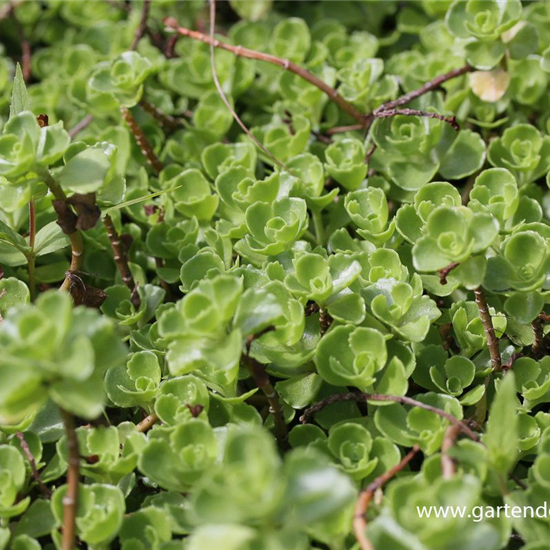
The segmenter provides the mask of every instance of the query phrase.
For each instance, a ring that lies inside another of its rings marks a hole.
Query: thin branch
[[[75,429],[75,420],[73,415],[61,408],[60,410],[64,425],[67,438],[68,456],[67,489],[63,501],[64,513],[63,517],[62,540],[62,550],[73,550],[75,546],[76,536],[76,516],[78,505],[79,473],[79,466],[80,458],[78,440]]]
[[[141,39],[145,34],[147,30],[147,22],[149,15],[151,3],[151,0],[143,0],[143,4],[140,22],[136,30],[134,38],[132,43],[130,47],[130,51],[136,50]]]
[[[443,285],[447,284],[447,278],[451,271],[453,270],[460,265],[458,262],[453,262],[444,268],[440,270],[439,271],[438,273],[441,285]]]
[[[533,330],[534,336],[534,341],[532,345],[531,351],[533,356],[538,359],[544,354],[545,347],[544,342],[544,336],[542,324],[542,320],[538,316],[531,324]]]
[[[164,167],[162,162],[155,153],[152,146],[146,136],[142,129],[137,122],[130,111],[127,107],[121,107],[120,111],[124,120],[133,134],[139,147],[147,161],[158,175]]]
[[[413,109],[397,109],[393,108],[380,111],[378,110],[374,112],[374,116],[379,119],[388,118],[395,116],[413,116],[437,119],[450,124],[454,130],[459,131],[460,128],[455,116],[445,116],[437,113],[424,111]]]
[[[51,498],[51,492],[49,488],[42,482],[40,475],[37,468],[36,461],[25,438],[23,433],[17,430],[16,435],[20,442],[22,449],[30,463],[32,475],[41,491],[47,499]]]
[[[358,498],[355,510],[353,525],[355,536],[360,546],[360,550],[374,550],[372,543],[366,538],[366,530],[367,526],[366,515],[370,503],[376,492],[388,481],[398,473],[404,469],[407,465],[419,451],[419,447],[415,444],[409,453],[395,466],[377,478],[361,491]]]
[[[463,66],[436,77],[419,88],[408,93],[392,101],[387,102],[383,104],[374,111],[374,113],[389,110],[404,105],[417,98],[440,87],[444,83],[452,79],[465,74],[474,70],[473,66],[467,65]]]
[[[73,138],[79,133],[89,126],[93,121],[94,119],[93,115],[87,115],[78,123],[72,128],[68,131],[70,137]]]
[[[32,250],[27,255],[29,284],[29,288],[31,301],[34,301],[35,293],[35,255],[34,251],[36,232],[36,219],[35,204],[32,198],[29,203],[29,248]]]
[[[138,309],[140,305],[140,299],[133,276],[129,267],[127,253],[125,245],[121,240],[117,231],[109,214],[106,214],[103,221],[113,252],[115,263],[121,275],[123,282],[127,288],[129,288],[132,294],[131,300],[135,308]]]
[[[229,101],[219,81],[215,65],[215,56],[214,47],[218,41],[214,38],[215,22],[215,17],[216,13],[215,8],[215,0],[210,0],[210,35],[209,40],[211,69],[213,80],[220,97],[234,119],[245,133],[251,138],[256,145],[260,149],[280,167],[292,173],[285,164],[276,158],[252,133],[247,127],[238,115]]]
[[[282,448],[288,448],[288,429],[284,417],[284,411],[277,392],[272,384],[263,364],[260,363],[250,356],[250,349],[252,342],[267,332],[273,330],[273,327],[268,327],[259,333],[248,337],[246,343],[246,354],[243,354],[244,361],[248,368],[252,376],[257,387],[260,389],[267,399],[269,404],[269,411],[273,416],[276,439]]]
[[[364,402],[369,401],[394,402],[419,408],[433,413],[449,421],[450,423],[459,427],[460,431],[474,441],[479,441],[479,435],[469,428],[466,424],[449,413],[443,410],[405,396],[399,396],[359,392],[337,394],[333,394],[322,400],[305,410],[303,414],[300,418],[302,424],[307,424],[311,417],[321,411],[327,406],[331,405],[337,402],[346,401]]]
[[[444,479],[450,479],[456,472],[456,465],[454,459],[449,454],[449,452],[455,443],[460,431],[457,425],[452,425],[447,428],[441,448],[441,460],[442,474]]]
[[[159,417],[155,414],[154,413],[150,415],[149,415],[144,419],[136,425],[136,427],[137,431],[143,433],[148,431],[155,424],[159,421]]]
[[[490,355],[493,372],[500,372],[502,369],[502,363],[498,340],[496,337],[492,320],[484,292],[481,286],[474,290],[475,300],[479,310],[483,326],[486,334],[488,347]]]
[[[359,124],[354,124],[350,125],[334,127],[326,131],[327,135],[333,135],[338,133],[342,133],[350,131],[358,131],[364,129],[365,125],[364,123],[357,123]]]
[[[81,232],[77,230],[68,234],[71,246],[71,262],[68,272],[76,272],[80,271],[83,263],[84,245]],[[39,174],[44,182],[55,198],[55,200],[61,203],[67,203],[67,196],[59,184],[51,175],[48,170],[43,170]],[[72,283],[70,277],[66,276],[59,290],[69,291]]]
[[[174,131],[182,127],[183,125],[181,120],[163,112],[143,97],[142,98],[139,103],[140,107],[149,115],[155,120],[159,123],[162,128],[167,131]]]
[[[231,52],[235,55],[240,57],[262,61],[276,65],[299,76],[326,94],[332,102],[336,103],[340,108],[352,117],[362,123],[365,121],[365,115],[354,106],[343,98],[335,89],[327,84],[312,73],[287,59],[279,58],[273,55],[249,49],[242,46],[235,46],[227,44],[200,32],[191,30],[180,26],[175,18],[171,17],[164,18],[164,23],[168,28],[177,32],[181,35],[187,37],[203,42],[217,48],[223,49]]]

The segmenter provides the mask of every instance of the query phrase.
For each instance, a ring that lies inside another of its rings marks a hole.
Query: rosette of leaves
[[[480,385],[475,385],[477,370],[475,364],[466,357],[458,355],[449,358],[447,353],[442,347],[435,345],[429,345],[422,349],[417,358],[417,366],[413,374],[413,378],[416,383],[433,392],[438,392],[460,398],[461,405],[471,405],[477,403],[483,394],[485,389],[480,379]]]
[[[245,214],[245,221],[248,232],[244,239],[235,244],[235,249],[245,255],[249,253],[257,258],[277,255],[289,249],[295,240],[299,239],[307,229],[308,223],[307,208],[306,203],[303,199],[291,197],[277,200],[272,203],[264,202],[258,202],[248,207]]]
[[[462,263],[477,254],[484,252],[495,240],[499,233],[499,223],[490,212],[475,212],[465,206],[453,207],[441,206],[434,209],[430,214],[423,229],[423,235],[414,245],[412,251],[414,265],[417,270],[425,272],[441,270],[453,263]],[[483,277],[483,268],[478,268],[478,273],[472,270],[468,274],[468,278],[463,282],[470,288],[479,286],[480,282],[477,277]]]
[[[368,281],[364,281],[365,287],[360,291],[367,305],[375,317],[403,339],[414,342],[422,341],[428,332],[431,323],[440,317],[441,313],[432,299],[423,294],[423,287],[422,280],[419,274],[415,273],[409,279],[407,270],[402,265],[398,255],[395,251],[387,249],[379,249],[368,258],[368,264],[363,266],[363,273],[368,272]]]
[[[219,202],[219,197],[213,194],[210,184],[199,170],[192,168],[182,172],[177,176],[170,180],[170,186],[177,188],[172,192],[172,196],[176,210],[188,218],[195,217],[200,221],[209,221],[215,213]]]
[[[518,124],[505,130],[502,135],[491,142],[488,151],[488,160],[493,166],[509,169],[521,185],[531,182],[546,174],[550,169],[550,136],[544,135],[535,127],[527,124]]]
[[[331,255],[327,258],[322,255],[314,253],[306,253],[296,257],[293,261],[294,271],[285,277],[284,283],[294,296],[316,302],[322,309],[326,309],[333,319],[343,322],[360,323],[364,320],[365,308],[363,298],[358,294],[351,291],[349,287],[359,275],[362,266],[350,256],[342,254]]]
[[[157,355],[150,351],[142,351],[132,354],[126,364],[109,369],[105,378],[105,390],[110,400],[119,407],[128,407],[139,406],[146,407],[155,399],[162,375],[161,369]]]
[[[367,111],[396,95],[398,89],[396,80],[389,75],[383,75],[384,67],[383,59],[373,58],[371,59],[360,59],[351,65],[347,63],[345,67],[338,71],[338,77],[341,83],[339,87],[339,91],[345,99],[357,105],[361,108]]]
[[[501,244],[499,254],[488,259],[487,272],[483,283],[486,288],[496,291],[507,291],[514,290],[526,292],[535,290],[545,286],[550,269],[550,256],[548,250],[548,240],[542,236],[539,232],[529,229],[524,230],[520,227],[518,231],[507,237]]]
[[[377,373],[382,370],[386,363],[387,353],[385,338],[378,330],[350,325],[336,327],[324,336],[317,347],[314,360],[320,375],[328,383],[337,386],[345,386],[352,385],[364,391],[375,382]]]
[[[26,510],[30,503],[30,496],[18,500],[18,495],[24,487],[27,476],[27,472],[24,460],[22,454],[16,448],[9,445],[0,445],[0,517],[7,518],[20,515]]]
[[[119,104],[125,107],[132,107],[138,103],[142,96],[143,92],[143,84],[153,69],[149,60],[138,53],[134,51],[128,51],[121,54],[112,61],[100,63],[95,69],[88,82],[88,87],[91,94],[107,94],[113,96]]]
[[[362,143],[358,140],[354,138],[344,138],[329,145],[325,151],[325,167],[328,174],[344,187],[347,191],[352,191],[360,187],[367,174],[368,167],[365,162],[366,151]]]
[[[230,168],[235,167],[242,167],[248,169],[252,174],[256,168],[257,156],[257,151],[254,145],[248,142],[238,142],[236,143],[214,143],[205,148],[201,155],[201,161],[204,169],[207,175],[214,180],[221,174]]]
[[[468,510],[472,510],[477,506],[483,506],[484,501],[482,483],[474,474],[463,474],[447,479],[430,475],[427,471],[418,476],[406,475],[396,481],[388,491],[387,502],[380,514],[369,526],[369,540],[378,547],[385,545],[397,546],[403,544],[404,548],[412,548],[414,543],[418,548],[428,548],[436,550],[442,550],[452,544],[457,544],[462,547],[475,546],[478,540],[483,540],[483,547],[488,550],[496,550],[501,547],[502,532],[505,528],[503,522],[472,522],[472,518],[451,517],[450,514],[436,522],[431,518],[421,517],[417,511],[432,506],[444,506],[449,498],[458,506],[463,506]]]
[[[196,287],[172,308],[165,311],[160,317],[159,332],[168,342],[167,362],[171,375],[177,375],[194,373],[224,393],[234,394],[244,338],[284,321],[283,308],[276,295],[261,289],[249,289],[243,293],[243,279],[228,275],[220,275],[212,279],[201,280]]]
[[[62,158],[70,143],[70,138],[68,134],[63,128],[62,122],[40,128],[35,116],[28,110],[24,110],[16,114],[13,114],[4,126],[0,142],[0,175],[5,177],[11,182],[15,183],[23,176],[34,169],[44,169]]]
[[[116,486],[103,484],[82,485],[78,487],[79,503],[76,515],[76,527],[78,538],[91,547],[99,547],[106,545],[115,538],[122,524],[126,506],[124,496],[121,490]],[[61,535],[58,529],[63,524],[63,499],[67,490],[67,486],[63,485],[56,490],[52,497],[52,509],[56,522],[56,526],[52,531],[51,536],[59,546]]]
[[[518,22],[522,13],[522,6],[520,0],[507,0],[500,2],[493,0],[482,1],[472,0],[463,1],[457,0],[451,5],[446,17],[447,26],[452,34],[458,38],[466,40],[466,56],[469,63],[479,69],[488,70],[496,66],[506,52],[506,47],[501,36]]]
[[[473,187],[470,193],[470,199],[468,205],[473,211],[488,211],[497,219],[501,227],[506,227],[508,221],[512,219],[519,206],[519,194],[516,180],[512,174],[507,170],[503,168],[494,168],[483,171],[476,179]]]
[[[115,426],[91,428],[77,428],[76,432],[79,444],[80,462],[80,472],[99,483],[118,484],[124,477],[130,474],[135,470],[139,456],[148,441],[145,435],[136,431],[133,424],[127,422]],[[57,442],[57,451],[61,459],[67,463],[69,461],[66,435]]]
[[[345,208],[354,224],[358,227],[357,234],[379,246],[382,245],[392,237],[395,229],[395,222],[392,220],[388,225],[389,211],[387,199],[383,190],[379,188],[371,187],[355,191],[348,193],[345,198]]]
[[[398,210],[395,217],[396,227],[399,233],[409,242],[413,244],[422,237],[424,228],[429,216],[436,207],[441,206],[446,206],[450,208],[461,206],[461,197],[456,187],[446,182],[431,182],[426,185],[417,191],[411,204],[403,204]]]
[[[467,301],[460,301],[451,305],[450,314],[454,334],[463,355],[470,357],[479,351],[485,348],[487,344],[487,338],[479,312],[477,305],[473,302]],[[497,312],[494,308],[490,307],[489,310],[497,339],[506,331],[507,321],[505,315]]]
[[[410,192],[418,190],[430,181],[438,171],[445,179],[460,179],[474,173],[481,168],[485,159],[485,145],[477,134],[468,130],[461,130],[457,132],[441,121],[431,118],[399,115],[376,120],[372,127],[373,138],[377,148],[371,159],[371,167],[387,175],[399,189]],[[455,160],[460,156],[461,162]]]
[[[288,159],[305,152],[311,133],[311,121],[304,115],[297,113],[292,113],[290,125],[284,121],[282,117],[278,114],[274,115],[272,121],[264,126],[251,128],[251,132],[257,137],[268,151],[281,161],[284,162]]]
[[[517,391],[524,397],[523,405],[530,409],[540,403],[548,402],[550,398],[550,358],[547,356],[538,361],[529,357],[524,357],[518,358],[514,365],[514,371]]]
[[[44,404],[48,397],[61,407],[85,418],[95,418],[101,413],[105,404],[105,394],[103,388],[103,377],[106,371],[124,361],[126,356],[126,348],[115,333],[113,324],[106,318],[99,315],[98,311],[81,307],[73,308],[69,295],[52,291],[41,295],[33,306],[29,304],[9,311],[0,327],[0,370],[4,382],[0,391],[0,415],[4,423],[19,422],[27,415],[35,412]],[[55,327],[51,322],[52,317],[56,319]]]
[[[199,481],[201,477],[212,468],[218,455],[218,442],[214,430],[206,420],[192,418],[181,424],[170,428],[156,428],[149,434],[147,443],[139,455],[139,469],[148,477],[165,489],[180,492],[185,492]]]
[[[418,408],[410,407],[397,403],[392,403],[378,408],[374,418],[377,429],[387,438],[395,444],[410,447],[417,443],[425,454],[432,454],[440,449],[449,422],[445,419],[430,411]],[[445,411],[459,419],[463,418],[463,410],[461,405],[454,397],[438,393],[429,392],[415,397],[418,401]]]
[[[155,506],[145,506],[140,509],[130,514],[125,517],[118,536],[123,550],[144,550],[148,549],[155,550],[175,550],[182,547],[176,543],[171,543],[172,535],[170,518],[166,514],[164,510]]]
[[[331,428],[326,442],[328,449],[337,461],[338,466],[353,479],[358,481],[367,478],[371,478],[381,460],[385,463],[384,467],[388,466],[388,458],[398,461],[399,454],[396,447],[388,447],[387,442],[380,438],[373,439],[372,435],[365,427],[358,423],[349,422],[337,424]]]
[[[126,286],[121,284],[117,284],[106,288],[105,291],[107,297],[105,301],[101,306],[101,311],[108,317],[117,321],[120,326],[129,327],[136,325],[139,329],[152,319],[165,296],[165,291],[161,287],[151,284],[146,284],[142,286],[138,286],[135,291],[138,295],[140,299],[139,304],[137,308],[132,296],[133,291]]]
[[[313,211],[317,211],[327,207],[339,193],[339,189],[336,188],[327,193],[323,194],[325,187],[325,174],[323,165],[318,157],[310,153],[304,153],[289,160],[286,165],[292,172],[292,180],[293,184],[291,192],[292,196],[297,196],[306,200],[308,207]]]
[[[155,403],[155,411],[162,423],[171,426],[175,426],[185,422],[194,416],[193,411],[199,409],[207,414],[209,409],[210,401],[210,395],[204,382],[194,375],[185,375],[162,381]],[[200,414],[194,415],[199,418]]]

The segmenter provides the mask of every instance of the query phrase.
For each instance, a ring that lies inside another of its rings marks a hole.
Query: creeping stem
[[[68,456],[67,489],[63,501],[64,512],[63,517],[62,546],[62,550],[72,550],[75,548],[76,535],[76,515],[78,504],[79,474],[79,463],[80,459],[78,441],[75,428],[75,420],[73,415],[63,409],[60,409],[67,439]]]
[[[492,320],[484,292],[481,286],[474,290],[475,300],[479,310],[483,326],[486,334],[488,346],[493,372],[500,372],[502,369],[502,364],[498,341],[496,337]]]

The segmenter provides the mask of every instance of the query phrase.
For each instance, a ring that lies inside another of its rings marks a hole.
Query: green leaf
[[[9,116],[10,120],[14,116],[24,111],[31,111],[31,104],[23,76],[20,64],[18,62],[16,65],[15,79],[14,77],[11,99],[10,106],[10,112]]]
[[[498,387],[498,391],[490,409],[486,433],[483,440],[489,451],[489,458],[497,472],[503,475],[507,474],[516,462],[519,442],[519,423],[517,413],[518,404],[516,396],[515,382],[513,372],[508,372]]]

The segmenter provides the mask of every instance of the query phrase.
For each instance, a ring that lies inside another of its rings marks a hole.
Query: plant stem
[[[51,496],[51,492],[49,488],[42,482],[40,475],[37,468],[36,461],[22,432],[18,431],[17,430],[16,435],[20,442],[22,449],[30,463],[32,475],[41,491],[45,497],[49,499]]]
[[[541,318],[537,317],[531,324],[535,338],[531,348],[532,354],[535,358],[539,358],[543,355],[544,351],[544,336]]]
[[[154,413],[149,415],[135,426],[138,432],[142,432],[143,433],[149,430],[153,425],[159,421],[159,417],[155,414]]]
[[[70,272],[80,271],[82,266],[84,250],[84,244],[80,230],[76,230],[68,235],[71,245],[71,261],[69,269]],[[63,190],[57,181],[53,178],[48,170],[45,169],[38,172],[44,182],[52,193],[56,200],[67,202],[67,197]],[[70,291],[71,283],[70,277],[66,276],[59,290]]]
[[[124,243],[120,239],[119,235],[109,214],[106,214],[103,219],[103,223],[106,229],[107,233],[113,252],[114,260],[121,275],[122,280],[126,287],[130,289],[132,296],[131,300],[136,310],[140,305],[140,300],[139,295],[136,291],[136,285],[128,263],[128,259]]]
[[[463,66],[463,67],[449,71],[449,72],[436,77],[419,88],[408,93],[392,101],[383,104],[374,111],[375,114],[378,111],[385,111],[404,105],[417,98],[427,93],[436,89],[449,80],[465,74],[474,70],[473,66],[467,65]]]
[[[249,336],[246,343],[246,354],[243,354],[244,361],[248,368],[253,378],[256,385],[262,392],[268,400],[270,413],[273,415],[276,440],[282,448],[288,448],[288,431],[284,416],[284,412],[277,392],[272,384],[264,366],[252,357],[250,355],[250,348],[252,341],[258,338],[267,332],[273,330],[273,327],[268,327],[263,331],[255,335]]]
[[[481,286],[474,290],[475,300],[479,310],[483,326],[486,334],[488,347],[490,355],[493,372],[500,372],[502,369],[502,364],[498,341],[496,337],[492,320],[484,292]]]
[[[312,216],[314,227],[316,238],[319,245],[324,246],[325,242],[325,237],[321,211],[317,210],[313,211],[312,209]]]
[[[452,125],[450,126],[457,131],[460,129],[455,116],[445,116],[437,113],[424,111],[413,109],[399,109],[391,108],[393,109],[377,110],[373,113],[375,117],[381,119],[400,115],[403,116],[413,116],[437,119]]]
[[[456,472],[456,467],[454,459],[449,454],[450,449],[453,447],[460,432],[460,431],[457,425],[452,425],[447,428],[441,448],[441,459],[442,475],[444,479],[450,479]]]
[[[139,103],[140,107],[149,115],[160,124],[163,129],[169,131],[174,131],[183,126],[181,120],[178,119],[163,112],[143,97],[142,98]]]
[[[75,546],[76,536],[76,516],[78,504],[79,474],[79,464],[80,458],[78,441],[75,429],[75,420],[72,414],[61,408],[60,410],[64,425],[67,438],[68,456],[67,489],[63,501],[64,510],[62,540],[62,550],[73,550]]]
[[[134,38],[132,43],[130,47],[130,51],[136,50],[139,42],[146,32],[147,28],[147,22],[149,15],[150,10],[151,0],[143,0],[143,4],[140,22],[136,30]]]
[[[73,138],[80,132],[86,128],[92,123],[94,119],[93,115],[87,115],[78,123],[72,128],[68,131],[70,137]]]
[[[158,175],[164,167],[164,165],[155,153],[152,146],[141,128],[128,108],[121,106],[120,111],[124,120],[135,137],[136,141],[147,161]]]
[[[242,46],[235,46],[222,42],[203,33],[185,28],[180,26],[175,18],[171,17],[164,18],[164,24],[181,35],[187,37],[203,42],[217,48],[223,49],[231,52],[235,55],[241,57],[271,63],[291,72],[302,78],[325,93],[331,101],[338,105],[341,109],[360,122],[364,121],[365,115],[350,103],[343,98],[335,89],[327,84],[312,73],[287,59],[279,58],[273,55],[249,49]]]
[[[34,249],[36,233],[36,224],[35,205],[32,199],[29,203],[29,246],[31,250],[27,256],[30,298],[34,302],[35,294],[35,258]]]
[[[360,546],[360,550],[374,550],[372,543],[366,538],[366,527],[367,529],[366,515],[370,503],[377,490],[381,488],[382,486],[399,472],[403,470],[405,467],[419,451],[419,447],[415,444],[409,453],[395,466],[377,478],[361,491],[358,498],[355,510],[353,525],[355,536]]]
[[[337,402],[346,401],[364,402],[369,401],[394,402],[420,408],[433,413],[447,420],[452,424],[458,426],[461,432],[468,436],[471,440],[479,441],[479,435],[469,428],[466,424],[447,412],[443,410],[405,396],[399,396],[359,392],[360,391],[331,395],[305,410],[303,414],[300,418],[302,424],[307,424],[311,417],[319,412],[328,406]]]

